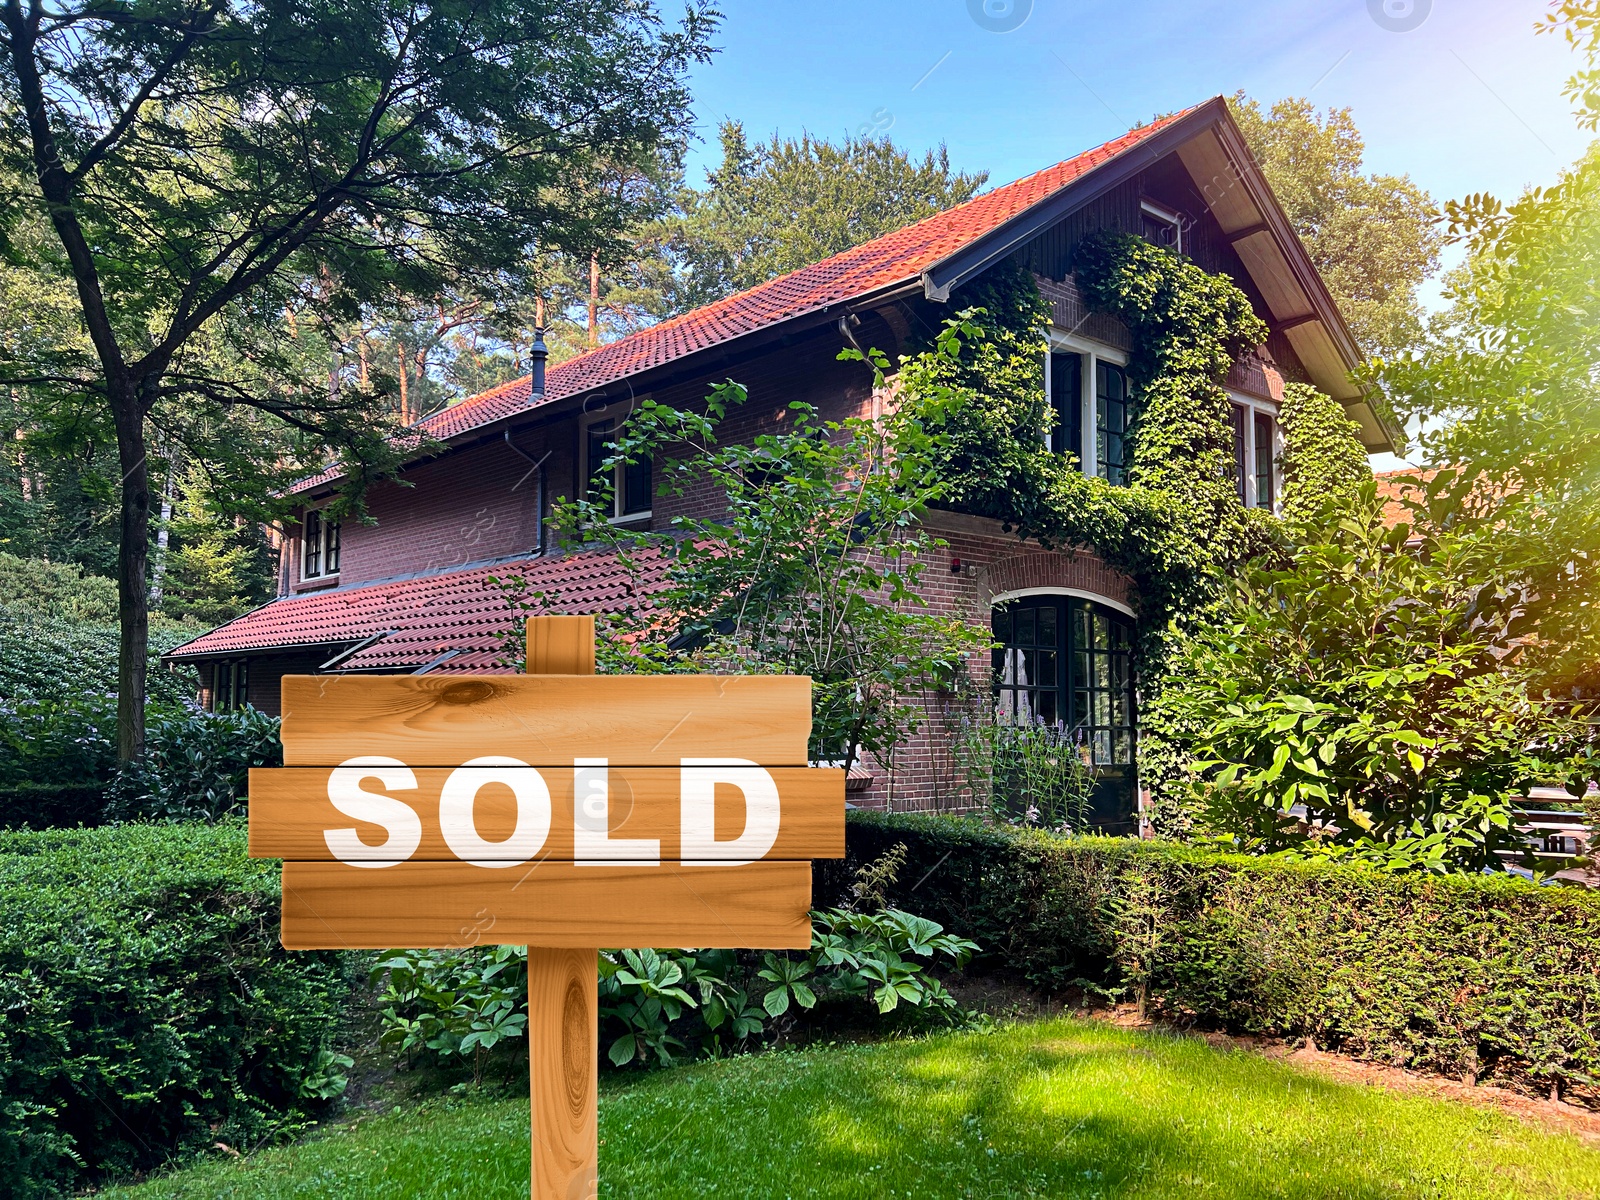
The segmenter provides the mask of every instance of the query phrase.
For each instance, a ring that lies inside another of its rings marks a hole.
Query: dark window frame
[[[1083,442],[1083,408],[1082,393],[1083,353],[1070,351],[1051,351],[1050,360],[1050,405],[1053,421],[1048,444],[1051,451],[1058,454],[1072,454],[1077,458],[1080,471],[1086,460]]]
[[[1136,766],[1138,719],[1133,661],[1134,627],[1131,619],[1108,605],[1062,592],[1015,597],[993,607],[992,630],[1001,646],[991,652],[996,711],[1001,720],[1015,723],[1024,716],[1029,723],[1061,727],[1089,750],[1091,766],[1130,767]]]
[[[304,513],[301,533],[300,578],[302,582],[326,580],[338,576],[340,569],[342,534],[342,521],[327,519],[321,509],[310,509]]]
[[[623,523],[649,518],[653,511],[653,465],[648,458],[639,462],[617,464],[611,469],[609,482],[611,495],[609,521]],[[606,474],[602,465],[614,452],[614,436],[617,431],[617,421],[612,418],[601,418],[584,425],[586,497],[592,501],[597,500],[602,489],[601,482]]]
[[[1275,466],[1273,418],[1270,414],[1255,410],[1252,419],[1255,460],[1255,506],[1273,510],[1276,502],[1274,470]]]
[[[1116,486],[1125,486],[1128,482],[1127,432],[1133,416],[1133,404],[1125,367],[1097,356],[1095,360],[1095,397],[1094,401],[1096,452],[1095,474]]]

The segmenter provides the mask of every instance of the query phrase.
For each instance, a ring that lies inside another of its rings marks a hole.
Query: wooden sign
[[[282,698],[285,768],[251,770],[249,816],[250,855],[283,859],[282,940],[291,949],[459,948],[485,944],[529,945],[529,1022],[534,1130],[533,1197],[568,1199],[596,1194],[597,947],[810,947],[811,859],[843,857],[844,772],[805,765],[810,728],[810,680],[791,676],[593,676],[593,618],[546,618],[528,622],[529,675],[285,677]]]

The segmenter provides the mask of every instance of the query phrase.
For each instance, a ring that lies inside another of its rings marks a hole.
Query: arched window
[[[1049,726],[1058,729],[1096,771],[1095,822],[1108,829],[1131,829],[1134,821],[1137,717],[1132,662],[1134,627],[1127,617],[1105,605],[1067,595],[1033,595],[1002,602],[993,611],[993,632],[999,647],[993,651],[993,672],[998,718],[1005,723]]]

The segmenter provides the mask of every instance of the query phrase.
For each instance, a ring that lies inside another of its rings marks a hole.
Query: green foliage
[[[1266,341],[1267,329],[1237,285],[1227,277],[1209,274],[1191,262],[1133,235],[1105,231],[1085,236],[1073,254],[1077,283],[1088,306],[1115,316],[1129,328],[1134,347],[1129,363],[1129,378],[1136,405],[1129,432],[1131,447],[1130,483],[1184,499],[1191,532],[1224,554],[1241,548],[1245,516],[1233,480],[1232,437],[1228,396],[1220,384],[1237,360]]]
[[[1530,636],[1524,655],[1538,664],[1544,685],[1560,694],[1600,691],[1600,621],[1592,599],[1600,585],[1600,300],[1593,283],[1600,274],[1600,148],[1595,148],[1548,188],[1531,190],[1511,205],[1480,195],[1448,207],[1452,233],[1468,250],[1465,264],[1446,278],[1447,309],[1418,353],[1382,365],[1375,377],[1408,413],[1423,420],[1423,460],[1438,470],[1428,481],[1413,519],[1420,537],[1476,538],[1478,577],[1522,590]]]
[[[108,799],[106,815],[109,820],[215,821],[244,814],[250,768],[283,765],[278,720],[249,707],[219,714],[187,706],[151,709],[145,756],[119,769]],[[115,748],[108,743],[104,751],[109,755]]]
[[[1280,514],[1287,523],[1303,524],[1316,518],[1334,500],[1334,512],[1344,501],[1353,499],[1361,486],[1373,478],[1366,451],[1358,436],[1359,426],[1347,416],[1339,403],[1307,384],[1286,383],[1279,418],[1285,447],[1280,460],[1283,479]]]
[[[1368,858],[1390,867],[1471,870],[1496,866],[1498,849],[1522,849],[1525,840],[1515,829],[1515,804],[1532,786],[1560,780],[1580,794],[1596,760],[1584,715],[1533,693],[1515,660],[1525,630],[1521,594],[1478,579],[1452,538],[1437,538],[1424,556],[1409,546],[1410,524],[1388,527],[1370,480],[1348,505],[1335,495],[1324,532],[1309,524],[1282,564],[1258,563],[1240,575],[1217,619],[1195,629],[1180,641],[1184,686],[1166,690],[1158,704],[1162,718],[1192,731],[1189,793],[1200,810],[1200,825],[1243,849]]]
[[[1443,240],[1437,225],[1439,213],[1428,193],[1405,175],[1367,174],[1363,169],[1364,142],[1347,107],[1319,113],[1305,98],[1283,98],[1266,110],[1240,92],[1229,103],[1255,159],[1364,352],[1389,357],[1413,345],[1423,336],[1422,311],[1416,295],[1419,284],[1437,269]]]
[[[60,563],[20,557],[0,551],[0,606],[17,617],[52,618],[85,624],[106,625],[115,623],[117,611],[116,582],[112,579],[86,573],[74,563]]]
[[[115,693],[117,684],[118,631],[115,625],[98,625],[52,617],[17,616],[9,608],[0,610],[0,702],[72,702],[86,695]],[[195,636],[196,628],[153,623],[150,635],[150,698],[153,703],[178,705],[192,700],[198,686],[192,669],[183,667],[169,672],[159,667],[158,656]]]
[[[243,813],[248,767],[281,765],[278,720],[251,709],[225,713],[202,712],[191,703],[152,705],[147,758],[119,769],[117,765],[114,698],[94,692],[73,700],[34,701],[0,705],[0,826],[98,825],[102,820],[216,820]]]
[[[0,1115],[0,1193],[21,1198],[51,1196],[138,1170],[146,1171],[220,1143],[241,1148],[303,1127],[340,1088],[333,1043],[351,987],[338,954],[285,952],[278,943],[279,878],[276,864],[247,860],[243,824],[123,828],[0,834]]]
[[[609,524],[610,494],[566,503],[555,516],[562,527],[629,554],[649,546],[668,546],[673,556],[665,590],[651,599],[657,612],[673,614],[669,628],[641,616],[625,662],[632,669],[689,669],[723,673],[775,672],[807,675],[813,682],[812,758],[852,762],[865,750],[885,762],[919,726],[921,709],[909,701],[919,689],[947,683],[964,671],[964,659],[988,647],[989,637],[966,621],[927,612],[917,596],[928,553],[941,544],[917,521],[927,502],[943,492],[923,417],[954,398],[934,393],[879,420],[820,421],[811,406],[796,402],[785,411],[782,431],[759,434],[748,443],[719,443],[715,434],[730,405],[744,403],[744,389],[730,382],[711,393],[705,414],[674,410],[648,399],[639,402],[605,467],[653,459],[662,493],[681,495],[693,489],[714,488],[726,498],[726,512],[716,519],[678,515],[672,521],[673,541]],[[951,327],[936,354],[960,353],[959,329]]]
[[[471,1058],[474,1082],[481,1082],[486,1055],[500,1042],[525,1035],[527,1016],[527,952],[526,947],[496,946],[479,949],[396,951],[385,956],[371,967],[371,983],[381,985],[376,1002],[381,1006],[383,1029],[379,1042],[412,1065],[425,1053],[444,1059],[459,1056]]]
[[[959,966],[977,949],[970,941],[948,934],[937,923],[892,908],[874,913],[839,909],[812,913],[813,943],[809,953],[739,953],[729,950],[621,950],[601,953],[599,989],[601,1041],[610,1064],[620,1068],[635,1062],[665,1065],[696,1054],[715,1056],[793,1037],[802,1012],[857,1008],[865,1001],[879,1017],[908,1010],[917,1017],[955,1018],[961,1011],[949,993],[926,969],[937,958]],[[393,951],[374,966],[373,981],[382,983],[383,1041],[411,1063],[471,1056],[475,1080],[481,1080],[487,1054],[497,1044],[525,1035],[527,997],[525,948],[495,947],[440,951]]]
[[[1105,838],[1073,839],[986,827],[973,820],[857,813],[848,814],[846,862],[818,864],[817,899],[843,892],[852,869],[897,843],[907,846],[907,865],[890,900],[914,903],[931,918],[982,944],[979,969],[1007,969],[1040,988],[1117,995],[1146,984],[1148,997],[1169,1019],[1297,1039],[1383,1062],[1459,1076],[1466,1074],[1545,1094],[1554,1086],[1600,1099],[1600,1032],[1592,1017],[1600,1006],[1600,897],[1581,888],[1542,887],[1506,877],[1381,872],[1357,865],[1296,863],[1210,852],[1173,843]]]
[[[277,553],[268,545],[265,529],[260,523],[233,519],[226,500],[217,494],[201,472],[193,469],[180,480],[168,526],[169,544],[164,554],[152,560],[152,575],[160,584],[160,611],[170,617],[214,627],[276,597]]]
[[[1081,744],[1081,735],[1057,726],[1010,724],[994,719],[989,705],[981,705],[975,714],[964,714],[950,750],[960,772],[963,805],[970,803],[985,810],[996,820],[1073,832],[1085,829],[1090,819],[1091,799],[1095,781],[1092,769],[1085,762],[1088,748]]]
[[[752,148],[740,123],[725,120],[719,129],[723,161],[708,176],[706,189],[684,193],[678,213],[659,224],[654,235],[676,262],[676,311],[685,311],[815,262],[968,200],[981,188],[988,175],[952,172],[944,147],[915,161],[886,137],[873,137],[868,130],[835,144],[803,134],[799,140],[778,138]]]

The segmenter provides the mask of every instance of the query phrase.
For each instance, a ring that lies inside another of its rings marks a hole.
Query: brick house
[[[1284,381],[1309,381],[1344,404],[1371,450],[1390,448],[1392,434],[1348,376],[1360,358],[1343,321],[1219,97],[883,237],[555,366],[542,381],[522,378],[442,410],[419,423],[444,447],[369,493],[370,524],[322,519],[340,475],[334,468],[297,486],[303,521],[282,546],[278,598],[173,650],[166,660],[199,667],[203,703],[219,709],[245,703],[276,713],[280,678],[287,673],[501,671],[511,614],[492,577],[519,576],[556,611],[583,613],[613,610],[640,584],[603,551],[562,552],[545,527],[553,497],[572,494],[638,396],[685,408],[727,377],[746,385],[751,399],[723,425],[723,437],[753,436],[795,399],[813,403],[826,420],[870,413],[880,400],[865,366],[836,360],[846,344],[902,352],[916,329],[938,328],[952,289],[1007,259],[1030,268],[1052,310],[1046,386],[1062,423],[1051,448],[1077,453],[1084,471],[1118,481],[1128,397],[1124,371],[1131,340],[1119,321],[1085,309],[1068,268],[1076,241],[1090,230],[1116,228],[1155,240],[1236,281],[1272,331],[1265,347],[1235,365],[1230,377],[1240,503],[1271,506],[1277,497],[1277,413]],[[1113,808],[1107,824],[1131,830],[1135,819],[1137,698],[1128,654],[1137,599],[1129,581],[1088,553],[1053,553],[1005,532],[996,521],[938,510],[927,521],[948,544],[949,568],[930,571],[929,602],[994,622],[999,700],[1008,709],[1080,727],[1091,746]],[[936,805],[945,768],[935,730],[897,756],[892,772],[870,763],[856,798],[899,808]],[[616,481],[616,521],[659,530],[678,512],[714,512],[716,496],[656,497],[645,466]],[[647,561],[642,586],[659,577],[659,564]]]

